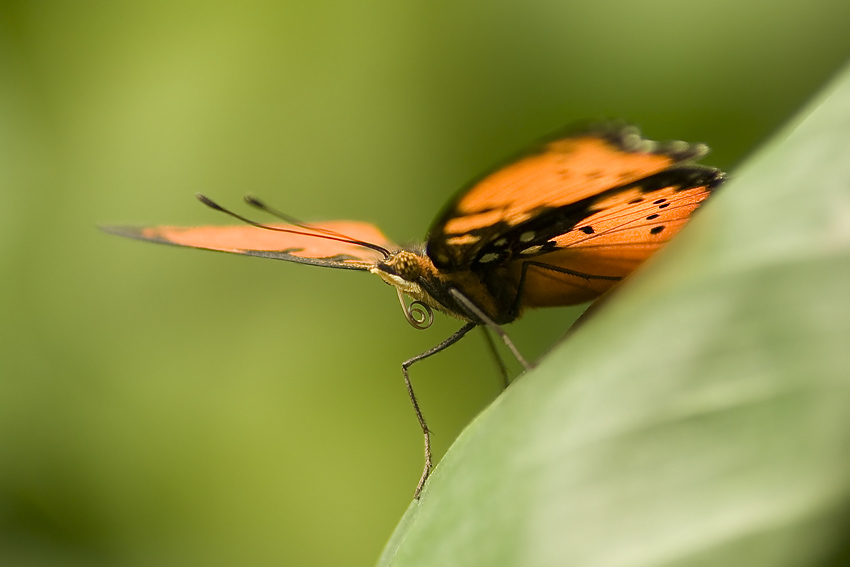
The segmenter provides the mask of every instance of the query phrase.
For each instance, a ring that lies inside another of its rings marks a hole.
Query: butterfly
[[[450,347],[478,325],[495,332],[526,369],[530,367],[502,329],[529,308],[572,305],[590,301],[608,292],[674,236],[725,178],[720,170],[693,162],[707,153],[707,146],[676,141],[661,143],[642,138],[635,126],[607,123],[576,128],[551,136],[460,190],[437,216],[422,246],[399,247],[372,224],[354,221],[303,222],[274,209],[254,197],[245,197],[249,204],[285,222],[272,224],[260,223],[228,210],[203,195],[197,196],[205,205],[243,221],[241,225],[188,227],[164,226],[145,227],[107,226],[106,232],[146,241],[276,259],[333,268],[371,272],[396,289],[406,320],[417,329],[429,327],[435,310],[460,319],[464,325],[441,343],[402,364],[403,379],[425,439],[425,465],[413,498],[418,498],[432,468],[430,433],[410,382],[409,366]]]

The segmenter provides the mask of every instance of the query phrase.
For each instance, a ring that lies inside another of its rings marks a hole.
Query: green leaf
[[[699,213],[687,230],[620,289],[592,318],[503,394],[464,431],[436,469],[420,501],[412,503],[385,550],[379,565],[479,566],[810,565],[839,563],[847,554],[846,523],[850,509],[850,67],[806,113],[749,160]]]

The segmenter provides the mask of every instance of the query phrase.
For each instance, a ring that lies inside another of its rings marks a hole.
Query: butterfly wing
[[[522,288],[520,311],[525,308],[576,304],[594,299],[627,276],[682,229],[697,208],[723,180],[723,175],[715,169],[696,165],[680,166],[632,184],[605,192],[519,227],[514,233],[504,237],[515,244],[507,251],[508,260],[497,270],[483,270],[480,262],[474,263],[472,270],[482,271],[491,291],[505,296],[504,301],[513,303],[520,285],[524,263],[530,262]],[[507,253],[492,243],[484,249],[483,260]]]
[[[184,227],[165,226],[141,227],[108,226],[103,228],[106,232],[132,238],[166,244],[270,258],[341,269],[368,270],[384,257],[380,251],[350,242],[339,237],[365,242],[391,251],[398,248],[375,225],[353,221],[330,221],[310,225],[312,231],[283,224],[266,225],[262,228],[250,225]]]
[[[501,323],[511,321],[524,308],[575,304],[594,299],[628,275],[684,226],[698,206],[723,181],[723,173],[716,169],[686,162],[706,154],[707,147],[676,142],[664,144],[641,139],[634,128],[624,127],[580,131],[545,143],[537,150],[489,174],[455,197],[433,227],[426,247],[434,265],[448,274],[470,272],[477,274],[488,293],[487,302],[497,305],[490,315]],[[470,300],[484,300],[479,290],[469,289]]]
[[[573,204],[613,188],[629,184],[665,170],[678,163],[698,158],[708,152],[707,147],[701,144],[690,145],[683,142],[670,142],[663,144],[643,139],[635,127],[608,124],[584,128],[543,142],[532,150],[475,182],[460,192],[452,199],[431,228],[427,245],[428,255],[439,269],[449,272],[468,269],[487,245],[513,229],[554,209]]]

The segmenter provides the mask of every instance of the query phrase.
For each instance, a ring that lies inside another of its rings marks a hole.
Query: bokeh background
[[[192,198],[197,191],[240,209],[241,195],[251,192],[294,215],[309,219],[352,218],[373,221],[401,243],[421,239],[442,203],[463,183],[542,134],[584,118],[621,118],[640,124],[650,138],[709,142],[715,152],[704,162],[730,169],[793,114],[850,56],[850,4],[846,0],[579,2],[393,2],[382,0],[295,2],[197,2],[185,1],[0,2],[0,565],[370,565],[408,504],[421,467],[421,437],[402,384],[399,362],[443,340],[458,324],[441,320],[425,333],[405,323],[392,290],[369,275],[129,242],[96,231],[98,223],[209,224],[227,221]],[[441,455],[463,426],[499,393],[499,380],[481,337],[474,336],[414,369],[414,380]],[[521,350],[539,356],[566,329],[578,310],[559,309],[531,314],[509,328]]]

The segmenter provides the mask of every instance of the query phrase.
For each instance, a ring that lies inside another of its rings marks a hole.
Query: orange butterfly
[[[406,249],[394,244],[373,225],[349,220],[306,224],[273,209],[253,197],[246,197],[248,203],[284,220],[287,224],[261,224],[225,209],[199,194],[204,204],[242,220],[244,225],[195,227],[105,227],[108,232],[141,240],[285,260],[334,268],[369,271],[396,288],[407,321],[416,328],[430,327],[435,309],[463,320],[465,324],[444,342],[402,364],[404,381],[425,438],[425,466],[414,496],[418,497],[432,467],[429,431],[411,386],[408,367],[449,347],[478,325],[495,331],[525,368],[529,367],[500,326],[516,319],[526,308],[571,305],[595,299],[623,279],[681,229],[701,203],[725,179],[722,171],[690,162],[707,154],[707,146],[680,142],[660,143],[643,139],[634,126],[604,124],[553,137],[461,190],[448,204],[432,226],[425,245]],[[414,300],[406,305],[404,294]]]

